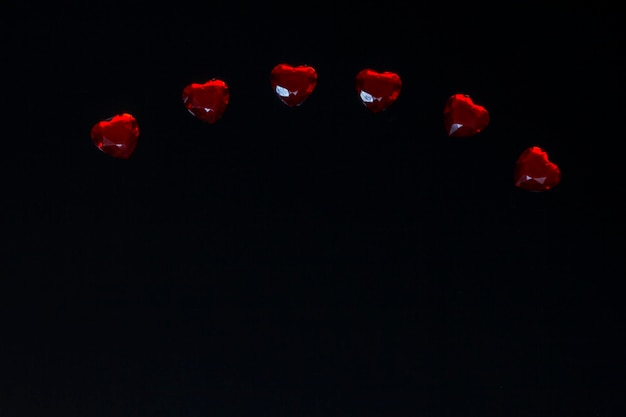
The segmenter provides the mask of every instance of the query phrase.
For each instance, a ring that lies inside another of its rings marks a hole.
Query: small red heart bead
[[[444,127],[449,137],[467,137],[475,135],[485,129],[489,123],[490,119],[489,114],[484,107],[473,103],[469,95],[461,94],[456,94],[449,97],[444,108]]]
[[[123,113],[99,122],[94,125],[91,130],[91,138],[94,145],[104,153],[116,158],[124,159],[128,159],[134,151],[136,147],[139,135],[138,125],[135,117],[127,113]]]
[[[306,65],[302,65],[294,67],[290,65],[282,63],[275,66],[271,72],[270,78],[272,89],[283,102],[290,107],[299,106],[309,97],[315,88],[317,83],[317,72],[313,67]]]
[[[193,115],[197,118],[210,124],[217,122],[222,116],[228,104],[230,96],[228,85],[224,81],[217,79],[212,79],[202,84],[198,83],[193,83],[188,85],[183,89],[182,98],[185,108]]]
[[[545,191],[550,189],[559,184],[561,177],[561,173],[559,167],[550,161],[546,152],[539,147],[535,146],[527,149],[520,155],[516,163],[514,173],[514,184],[519,188],[529,191]]]
[[[356,87],[358,95],[365,106],[374,113],[382,112],[395,102],[400,93],[402,85],[401,79],[396,73],[387,71],[380,73],[370,69],[363,69],[356,75]]]

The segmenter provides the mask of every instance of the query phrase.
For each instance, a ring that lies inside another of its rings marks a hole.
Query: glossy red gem
[[[91,139],[95,146],[103,152],[113,157],[123,159],[128,159],[134,151],[136,147],[139,135],[138,125],[135,117],[127,113],[123,113],[99,122],[94,125],[91,130]]]
[[[317,83],[317,72],[313,67],[306,65],[302,65],[294,67],[283,63],[275,66],[271,72],[270,78],[272,89],[283,102],[290,107],[299,106],[309,97],[315,88]]]
[[[482,106],[473,103],[469,95],[461,94],[456,94],[449,97],[444,108],[444,127],[449,137],[467,137],[475,135],[485,129],[489,123],[490,119],[488,111]]]
[[[224,81],[217,79],[212,79],[203,84],[197,83],[193,83],[188,85],[183,89],[182,98],[185,107],[190,113],[199,119],[210,124],[217,122],[222,116],[228,104],[230,96],[228,85]]]
[[[516,163],[514,173],[514,184],[519,188],[530,191],[545,191],[550,189],[559,184],[561,177],[561,173],[559,167],[555,164],[549,161],[547,153],[539,147],[532,147],[525,150],[519,157]]]
[[[395,72],[384,72],[380,73],[370,69],[363,69],[356,75],[356,87],[358,95],[365,106],[374,113],[382,112],[395,102],[400,93],[402,85],[401,79]]]

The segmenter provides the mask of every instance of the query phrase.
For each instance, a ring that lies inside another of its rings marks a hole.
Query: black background
[[[27,4],[5,8],[3,27],[2,213],[0,416],[70,415],[83,416],[531,416],[616,416],[623,405],[622,295],[624,234],[620,152],[623,137],[623,29],[612,15],[581,10],[559,15],[503,13],[476,17],[459,8],[430,14],[400,6],[357,7],[346,16],[308,9],[287,16],[274,9],[240,9],[235,5],[185,10],[185,5],[135,8],[97,2],[88,7],[45,11]],[[88,138],[92,124],[123,111],[137,116],[141,137],[130,160],[116,160],[98,151]],[[512,186],[513,165],[523,149],[541,145],[563,172],[562,184],[547,193],[527,193]],[[180,96],[184,85],[219,77],[230,85],[231,101],[221,121],[205,125],[184,110]],[[465,92],[489,110],[492,124],[474,138],[448,139],[443,128],[442,109],[448,96]],[[287,108],[269,88],[270,69],[280,62],[313,65],[319,73],[317,89],[301,107]],[[382,114],[372,114],[358,101],[353,76],[365,67],[398,72],[404,87],[396,103]]]

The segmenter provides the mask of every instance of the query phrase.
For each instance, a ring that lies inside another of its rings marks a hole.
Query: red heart
[[[99,122],[94,125],[91,130],[91,138],[96,147],[105,153],[113,157],[123,159],[128,159],[136,148],[139,135],[138,125],[134,116],[127,113],[123,113]]]
[[[193,83],[188,85],[183,89],[182,98],[184,105],[189,112],[199,119],[210,124],[217,122],[222,116],[228,104],[230,96],[229,90],[227,84],[223,81],[215,78],[203,84]]]
[[[356,75],[356,88],[360,98],[364,105],[370,110],[375,113],[383,111],[393,104],[399,95],[402,85],[401,79],[395,72],[384,72],[380,73],[370,69],[363,69]]]
[[[490,119],[489,114],[485,108],[479,105],[474,104],[469,95],[461,94],[456,94],[449,97],[444,108],[444,125],[449,137],[465,137],[472,136],[482,131],[489,123]]]
[[[272,88],[277,95],[284,103],[290,107],[299,106],[308,98],[315,88],[317,83],[317,74],[315,69],[311,66],[303,65],[293,67],[285,63],[276,65],[272,70],[270,78]]]
[[[514,173],[514,184],[519,188],[530,191],[545,191],[550,189],[559,184],[561,177],[560,169],[557,165],[549,161],[547,153],[542,149],[536,146],[527,149],[520,155],[516,163]]]

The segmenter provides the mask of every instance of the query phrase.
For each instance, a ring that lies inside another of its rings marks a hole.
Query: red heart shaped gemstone
[[[389,107],[399,96],[402,85],[401,79],[396,73],[390,72],[384,72],[380,73],[370,69],[363,69],[356,75],[356,88],[360,98],[364,105],[370,110],[375,113],[381,112]]]
[[[94,125],[91,130],[91,138],[96,147],[105,153],[113,157],[123,159],[128,159],[136,148],[139,135],[138,125],[135,117],[127,113],[123,113],[99,122]]]
[[[287,64],[278,64],[272,69],[270,79],[272,88],[277,95],[284,103],[290,107],[299,106],[308,98],[315,88],[317,83],[317,74],[314,68],[306,65],[302,65],[294,67]]]
[[[456,94],[449,97],[444,108],[444,126],[449,137],[467,137],[472,136],[482,131],[489,123],[490,119],[489,114],[485,108],[479,105],[474,104],[469,95],[461,94]]]
[[[217,79],[213,79],[202,84],[196,83],[189,84],[183,89],[182,98],[184,104],[187,110],[193,115],[199,119],[210,124],[217,122],[222,116],[228,104],[230,96],[229,90],[227,85],[224,81]]]
[[[519,188],[530,191],[545,191],[550,189],[557,185],[560,181],[561,175],[559,167],[555,164],[549,161],[547,153],[539,147],[532,147],[525,150],[519,157],[516,163],[514,173],[514,184]]]

